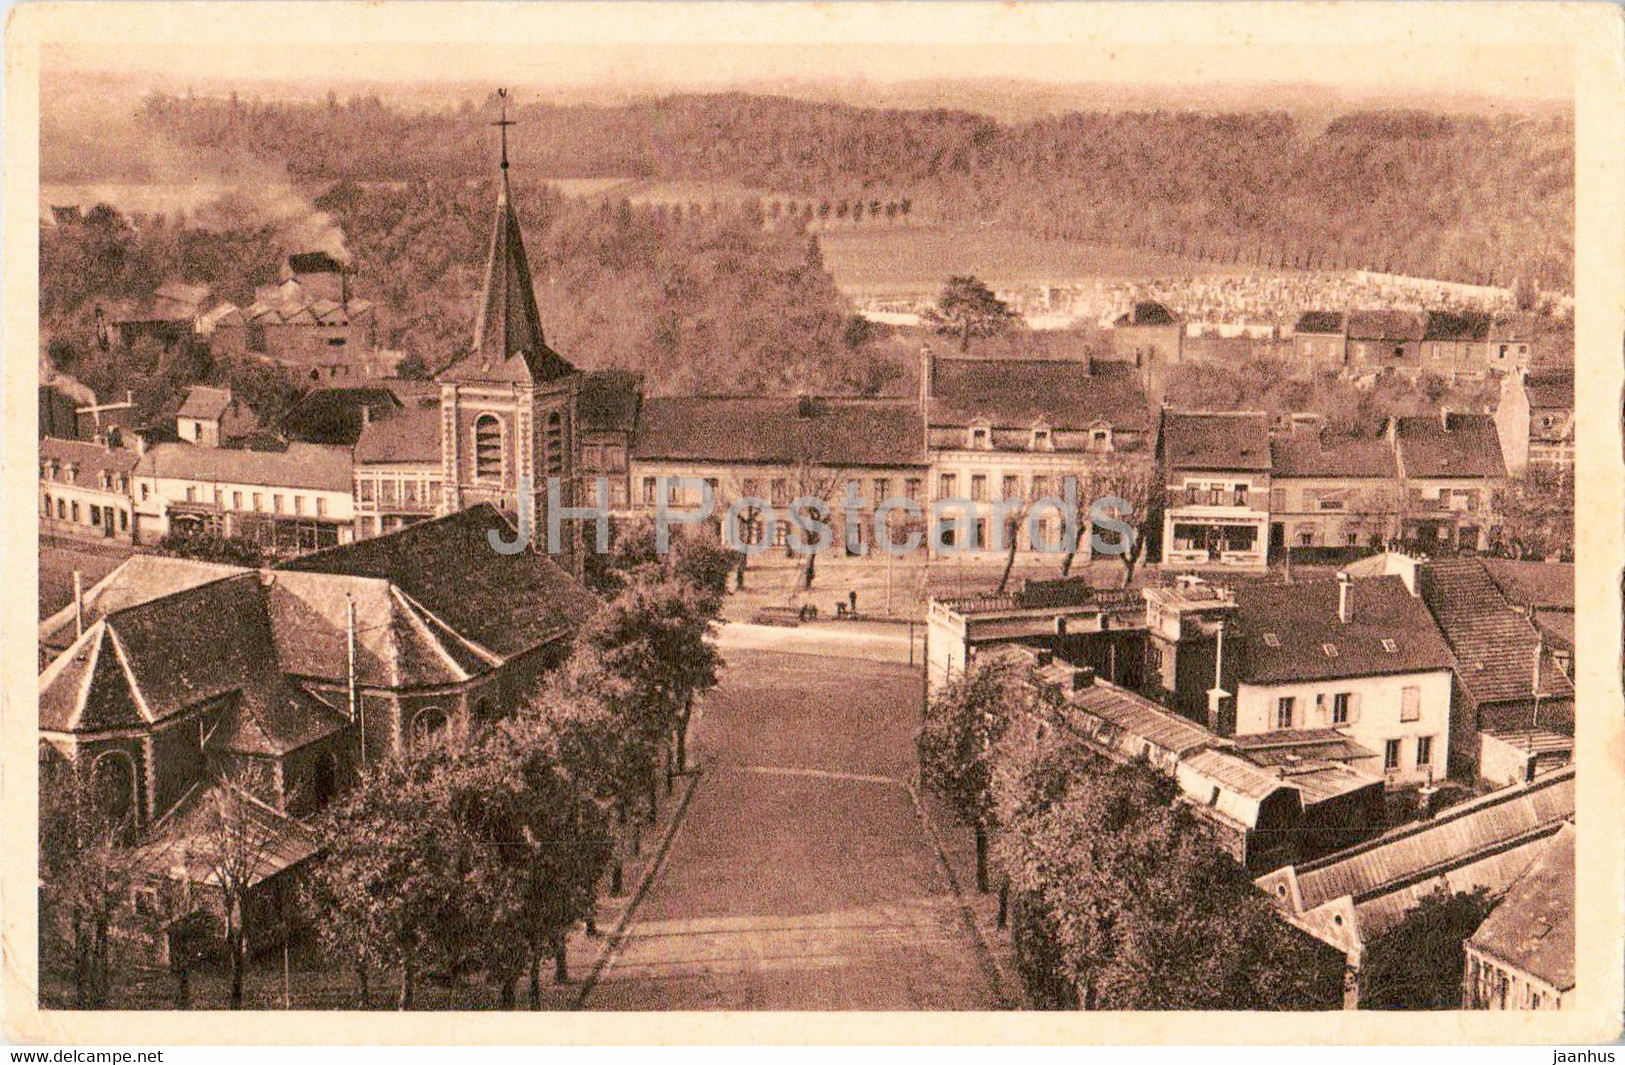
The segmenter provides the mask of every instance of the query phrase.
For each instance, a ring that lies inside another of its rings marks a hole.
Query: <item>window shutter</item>
[[[1361,694],[1357,691],[1349,693],[1348,724],[1352,725],[1358,722],[1360,718]]]

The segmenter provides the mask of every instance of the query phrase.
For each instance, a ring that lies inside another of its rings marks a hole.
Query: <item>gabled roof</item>
[[[1419,340],[1422,335],[1422,323],[1419,316],[1411,312],[1388,310],[1358,310],[1348,314],[1348,337],[1353,340],[1388,340],[1401,342]]]
[[[482,382],[549,383],[576,373],[576,368],[546,345],[518,219],[512,207],[507,168],[502,169],[492,237],[471,352],[440,375],[441,380],[456,382]]]
[[[375,421],[387,418],[402,408],[402,403],[391,390],[381,386],[365,386],[352,388],[328,388],[315,390],[305,395],[282,417],[280,428],[289,439],[316,444],[350,447],[356,445],[368,419]]]
[[[1574,564],[1483,557],[1482,561],[1494,583],[1511,604],[1518,607],[1541,609],[1574,610],[1576,601]]]
[[[700,460],[729,463],[813,464],[827,468],[925,466],[924,435],[917,404],[903,400],[830,397],[755,397],[689,396],[644,399],[633,452],[639,459]]]
[[[195,884],[217,883],[218,874],[208,858],[217,843],[220,834],[211,827],[216,823],[214,791],[200,783],[188,791],[175,806],[154,824],[149,841],[134,851],[139,865],[153,875],[183,879]],[[246,795],[241,798],[242,839],[253,863],[247,879],[251,885],[279,874],[318,854],[321,846],[308,829],[265,804]]]
[[[1369,944],[1398,922],[1419,900],[1441,885],[1453,891],[1470,891],[1479,886],[1497,894],[1522,873],[1575,812],[1574,767],[1570,765],[1523,783],[1444,810],[1433,818],[1396,828],[1372,839],[1303,864],[1275,870],[1257,879],[1256,884],[1281,907],[1300,916],[1351,899],[1358,927],[1346,933]]]
[[[208,738],[208,749],[240,754],[280,757],[348,728],[348,719],[312,693],[296,684],[273,681],[250,688],[228,705],[218,725]]]
[[[1272,476],[1280,478],[1315,478],[1334,477],[1391,479],[1397,477],[1397,462],[1395,454],[1385,438],[1366,439],[1336,438],[1314,434],[1296,434],[1271,441]]]
[[[1396,443],[1404,477],[1411,478],[1504,478],[1506,474],[1498,432],[1492,415],[1447,412],[1440,415],[1402,417],[1397,420]]]
[[[107,614],[44,670],[40,678],[40,728],[46,731],[82,732],[137,727],[161,721],[199,702],[256,686],[275,665],[274,648],[257,575],[251,572],[188,589]]]
[[[1456,679],[1478,703],[1532,698],[1535,676],[1535,654],[1540,638],[1528,619],[1517,612],[1496,587],[1482,559],[1473,558],[1435,560],[1417,566],[1417,587],[1457,659]],[[1547,654],[1543,654],[1540,674],[1542,698],[1572,698],[1573,686]]]
[[[58,480],[65,481],[70,463],[74,470],[72,483],[83,488],[102,488],[98,477],[103,470],[113,474],[128,473],[135,469],[140,456],[133,450],[117,447],[110,447],[91,442],[44,437],[39,440],[39,452],[42,460],[56,460],[59,465]]]
[[[355,449],[356,465],[375,464],[427,463],[438,464],[442,459],[441,442],[442,423],[439,407],[407,409],[386,418],[375,420],[362,428]]]
[[[1322,580],[1287,584],[1247,583],[1236,589],[1237,673],[1243,683],[1265,684],[1449,670],[1453,663],[1449,648],[1420,599],[1409,594],[1401,577],[1389,576],[1349,582],[1350,621],[1340,621],[1338,581]],[[1387,650],[1384,641],[1391,641],[1394,651]]]
[[[1344,330],[1344,315],[1338,312],[1318,311],[1307,311],[1302,314],[1295,325],[1294,332],[1300,334],[1341,335]]]
[[[637,427],[644,381],[642,372],[614,369],[587,372],[583,378],[577,404],[578,418],[583,432],[633,432]]]
[[[219,420],[231,404],[232,396],[230,390],[201,385],[193,385],[187,391],[182,405],[177,413],[177,417],[190,418],[211,421]]]
[[[1260,412],[1170,412],[1164,415],[1161,445],[1167,469],[1266,471],[1272,467],[1268,416]]]
[[[1509,887],[1500,902],[1469,940],[1472,947],[1518,970],[1530,974],[1563,992],[1575,987],[1575,837],[1573,825],[1565,823],[1527,870]]]
[[[433,520],[418,523],[393,533],[309,554],[279,564],[277,571],[342,574],[388,580],[433,616],[479,646],[506,658],[571,634],[602,605],[596,596],[551,558],[533,549],[506,556],[494,550],[488,538],[492,531],[511,541],[514,527],[491,505],[482,504]]]
[[[1041,421],[1055,431],[1084,430],[1102,422],[1115,429],[1145,431],[1151,427],[1151,412],[1145,396],[1132,375],[1091,375],[1088,363],[1058,360],[970,359],[934,358],[928,419],[933,427],[964,427],[981,418],[996,428],[1027,429]]]
[[[84,624],[87,628],[109,614],[221,579],[251,572],[241,567],[159,555],[137,554],[127,559],[83,594]],[[75,641],[75,608],[71,603],[40,623],[40,643],[52,651],[63,651]]]
[[[257,451],[199,447],[184,442],[160,444],[153,447],[137,462],[136,475],[147,477],[233,483],[348,493],[352,490],[352,460],[349,448],[297,442],[289,444],[285,451]]]
[[[1532,409],[1573,410],[1575,405],[1575,389],[1574,372],[1572,368],[1531,371],[1526,377],[1524,383]]]

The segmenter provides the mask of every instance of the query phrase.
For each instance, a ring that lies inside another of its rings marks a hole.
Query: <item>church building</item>
[[[583,374],[545,342],[509,181],[505,129],[510,123],[504,115],[500,182],[490,252],[471,351],[438,375],[441,391],[441,458],[444,482],[440,511],[444,515],[486,502],[508,515],[530,514],[533,545],[545,546],[549,479],[558,478],[560,505],[573,506],[579,438],[577,411]],[[580,563],[569,532],[559,552],[571,558],[572,569]]]

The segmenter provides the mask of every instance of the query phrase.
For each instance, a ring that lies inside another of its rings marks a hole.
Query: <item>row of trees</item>
[[[642,826],[655,820],[661,778],[689,771],[686,736],[695,702],[715,685],[722,662],[710,639],[734,557],[699,535],[678,539],[668,555],[654,552],[652,528],[641,524],[621,534],[610,566],[596,576],[609,602],[582,626],[572,656],[503,718],[421,745],[406,756],[372,763],[312,824],[321,854],[300,879],[296,924],[313,928],[327,960],[354,973],[361,1004],[371,1006],[381,981],[394,977],[396,1007],[410,1008],[423,978],[483,972],[508,1008],[528,972],[530,1005],[539,1006],[543,967],[551,959],[555,980],[568,980],[567,935],[583,921],[591,932],[599,890],[623,891],[624,860],[639,849]],[[233,1009],[242,1006],[256,893],[270,842],[257,813],[254,782],[220,765],[187,842],[190,859],[204,862],[210,874],[205,936],[181,936],[201,895],[174,893],[137,849],[131,822],[106,816],[109,804],[93,783],[42,788],[42,959],[72,977],[75,1005],[107,1006],[118,966],[114,929],[170,936],[176,1005],[186,1007],[200,937],[222,944]],[[131,912],[132,888],[158,885],[145,912]]]
[[[1116,765],[1093,753],[1062,726],[1045,724],[1049,704],[1057,699],[1012,659],[988,659],[954,678],[930,700],[918,742],[922,780],[942,794],[976,834],[978,891],[990,890],[990,865],[998,870],[1001,921],[1008,920],[1021,974],[1034,1003],[1044,1009],[1310,1009],[1335,1007],[1341,1000],[1342,959],[1279,920],[1268,902],[1183,803],[1171,778],[1142,764]]]
[[[1363,267],[1455,280],[1508,284],[1516,277],[1538,276],[1550,287],[1569,287],[1573,278],[1574,124],[1570,115],[1445,116],[1405,111],[1357,112],[1311,130],[1286,113],[1072,112],[1009,123],[962,111],[882,109],[731,93],[672,96],[617,105],[521,107],[516,115],[530,131],[512,147],[522,170],[559,176],[726,182],[823,202],[832,189],[907,190],[917,213],[937,222],[1006,224],[1072,239],[1168,251],[1206,259],[1310,268]],[[495,112],[495,98],[457,110],[407,112],[385,106],[340,109],[289,101],[248,102],[154,95],[140,112],[141,129],[189,145],[280,161],[301,145],[287,167],[297,174],[330,178],[464,177],[479,174],[490,156],[489,132],[477,116]]]

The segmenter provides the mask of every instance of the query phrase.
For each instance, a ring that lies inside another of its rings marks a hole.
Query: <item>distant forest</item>
[[[1311,133],[1286,113],[1071,113],[1011,124],[963,111],[878,109],[734,93],[675,96],[620,105],[524,106],[511,153],[520,172],[537,176],[715,182],[819,204],[857,197],[912,201],[915,220],[947,224],[1000,224],[1043,235],[1271,267],[1367,268],[1474,283],[1506,284],[1531,277],[1547,288],[1572,289],[1575,136],[1572,117],[1475,117],[1392,111],[1350,113]],[[208,157],[226,153],[286,164],[294,179],[376,181],[477,178],[490,174],[495,101],[437,112],[399,110],[372,97],[304,103],[161,95],[148,97],[136,118],[144,136]]]

